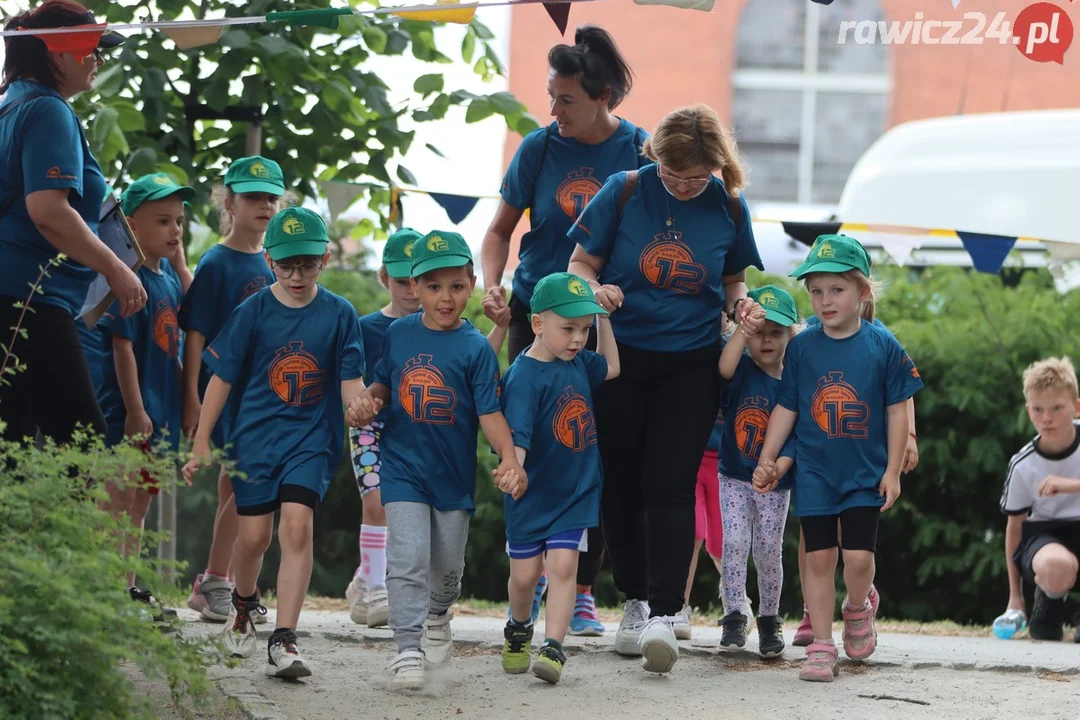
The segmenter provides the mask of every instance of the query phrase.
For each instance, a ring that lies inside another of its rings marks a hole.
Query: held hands
[[[1040,484],[1038,490],[1039,497],[1052,496],[1062,493],[1080,492],[1080,481],[1073,479],[1069,479],[1054,475],[1048,475]]]
[[[352,402],[346,413],[346,422],[352,427],[362,427],[371,423],[381,410],[383,405],[382,401],[378,398],[373,397],[370,392],[365,391],[356,397]]]
[[[753,474],[752,479],[754,490],[760,494],[765,494],[776,488],[780,480],[780,474],[776,462],[772,461],[763,461],[758,464]]]
[[[614,285],[601,285],[592,282],[595,299],[597,303],[610,313],[622,306],[625,297],[623,291],[618,287]]]
[[[523,468],[514,460],[500,462],[499,466],[493,471],[493,481],[496,488],[516,500],[520,499],[526,490],[528,485],[527,476]]]
[[[751,299],[748,298],[739,304],[737,317],[739,324],[740,331],[748,337],[755,335],[764,327],[766,317],[764,308]]]
[[[511,319],[511,314],[510,309],[504,298],[505,289],[499,287],[495,287],[487,291],[484,295],[482,301],[482,308],[486,317],[487,317],[499,327],[505,327],[509,326]]]
[[[141,409],[137,412],[133,413],[128,413],[125,420],[124,429],[125,436],[129,438],[133,438],[137,436],[141,436],[145,439],[150,437],[153,431],[153,424],[146,411]]]
[[[889,475],[884,476],[879,485],[879,493],[886,498],[885,502],[880,511],[885,512],[891,508],[899,497],[901,493],[901,486],[899,474],[891,476]]]
[[[182,474],[186,484],[191,487],[195,475],[200,469],[204,463],[210,463],[211,451],[209,445],[206,441],[202,441],[196,440],[192,452],[192,456],[182,469]]]

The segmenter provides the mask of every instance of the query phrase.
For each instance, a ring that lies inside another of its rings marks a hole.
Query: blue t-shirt
[[[37,229],[26,208],[26,195],[43,190],[68,190],[68,202],[93,232],[97,232],[102,204],[107,188],[102,172],[83,134],[79,120],[65,100],[56,92],[36,82],[20,79],[11,84],[5,98],[5,103],[27,94],[41,94],[45,96],[24,102],[0,120],[0,203],[6,202],[21,186],[22,191],[0,218],[0,294],[24,301],[43,267],[59,253]],[[36,294],[33,301],[60,306],[74,316],[81,309],[91,283],[96,276],[95,271],[69,258],[49,270],[49,276],[41,281],[42,294]]]
[[[528,305],[536,283],[549,274],[566,271],[575,243],[566,237],[568,231],[583,209],[600,190],[607,178],[616,172],[634,169],[649,162],[640,152],[648,133],[621,118],[619,126],[613,135],[599,144],[589,144],[560,136],[556,123],[533,131],[523,139],[505,175],[501,190],[502,199],[508,204],[522,210],[529,208],[530,229],[521,239],[518,264],[513,281],[513,295]]]
[[[760,369],[749,354],[743,354],[731,379],[724,382],[721,406],[723,414],[733,420],[723,425],[718,466],[719,472],[734,479],[750,481],[757,465],[764,442],[771,412],[776,403],[782,381],[772,377]],[[791,487],[790,473],[781,478],[779,489],[787,489]],[[794,441],[790,438],[784,445],[789,445]]]
[[[415,502],[429,505],[440,511],[475,509],[478,417],[500,411],[498,392],[500,374],[498,360],[484,336],[466,320],[456,330],[434,331],[422,324],[423,312],[395,320],[386,331],[383,353],[368,384],[380,383],[390,389],[390,404],[380,444],[383,453],[380,474],[382,504],[393,502]]]
[[[675,352],[699,349],[716,343],[721,337],[724,296],[723,277],[741,272],[750,266],[762,268],[752,231],[745,198],[739,198],[743,208],[742,225],[737,229],[729,214],[727,197],[722,182],[714,176],[703,194],[683,203],[670,196],[659,178],[655,163],[641,169],[636,189],[625,205],[621,222],[617,215],[617,202],[626,182],[626,172],[613,175],[571,228],[568,235],[592,256],[606,259],[599,281],[620,287],[625,295],[624,305],[610,319],[618,342],[640,349]],[[672,227],[665,225],[668,217],[676,218]]]
[[[126,318],[121,318],[118,303],[114,303],[99,321],[102,355],[101,371],[102,379],[98,394],[99,405],[109,427],[108,435],[111,440],[120,440],[127,415],[116,371],[113,340],[116,336],[131,341],[138,373],[138,380],[143,406],[152,422],[154,443],[164,438],[172,449],[178,448],[181,433],[180,342],[180,330],[177,317],[182,298],[181,286],[175,276],[143,267],[137,273],[147,293],[147,302],[141,310]]]
[[[852,507],[880,507],[885,500],[877,490],[888,464],[887,407],[906,401],[923,386],[915,365],[897,341],[886,330],[864,321],[856,334],[840,340],[829,338],[819,324],[797,334],[788,345],[778,404],[799,414],[794,428],[795,450],[794,515],[799,516],[833,515]]]
[[[558,533],[599,526],[602,475],[591,392],[605,381],[608,371],[607,359],[595,352],[583,350],[571,361],[540,362],[521,353],[510,367],[502,384],[501,404],[512,433],[514,445],[527,451],[524,468],[528,476],[528,488],[519,501],[505,495],[504,504],[507,540],[512,543],[533,543],[545,541]]]
[[[381,309],[360,317],[360,324],[363,336],[365,356],[369,374],[375,369],[382,354],[387,329],[397,318],[386,316]],[[384,408],[375,419],[380,422],[385,422],[388,408]]]
[[[100,393],[105,371],[105,348],[100,324],[96,324],[93,329],[88,328],[82,319],[75,319],[75,326],[96,393]],[[173,278],[182,289],[178,274],[167,259],[161,259],[160,268],[163,274]],[[180,356],[182,357],[182,338]]]
[[[324,462],[328,479],[335,472],[341,457],[345,430],[341,382],[362,377],[365,367],[362,336],[355,310],[348,301],[320,286],[313,301],[300,309],[283,305],[267,287],[241,303],[202,354],[202,361],[216,375],[233,386],[229,395],[236,395],[236,411],[229,437],[238,469],[252,482],[278,482],[296,468],[320,461]]]

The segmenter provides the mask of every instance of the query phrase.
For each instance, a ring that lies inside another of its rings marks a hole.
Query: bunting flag
[[[684,9],[690,9],[699,10],[707,12],[711,11],[714,5],[714,0],[634,0],[635,4],[640,5],[656,5],[669,6]]]
[[[331,218],[331,222],[335,221],[354,204],[359,197],[368,189],[375,186],[371,184],[347,183],[318,180],[317,183],[327,200]]]
[[[971,257],[975,268],[981,272],[995,274],[999,272],[1006,258],[1018,239],[986,234],[958,231],[957,235],[962,241],[965,248]]]
[[[456,195],[442,193],[430,192],[429,196],[445,210],[450,220],[456,225],[463,221],[469,214],[475,206],[480,198],[476,197]]]
[[[327,200],[332,222],[336,220],[345,212],[366,192],[373,190],[390,190],[390,213],[388,218],[391,224],[400,225],[403,219],[403,210],[400,198],[405,194],[421,194],[428,195],[447,212],[447,216],[455,225],[461,223],[473,210],[480,199],[500,199],[499,195],[490,194],[470,195],[437,192],[413,187],[402,187],[372,182],[349,182],[318,180],[317,183]]]
[[[222,26],[212,26],[208,27],[180,28],[164,28],[160,31],[171,39],[180,50],[188,50],[217,43],[224,29]]]
[[[560,34],[564,36],[568,25],[568,19],[571,6],[567,3],[560,3],[544,2],[544,7],[558,29]]]
[[[93,53],[98,46],[107,27],[106,23],[105,24],[84,25],[61,28],[55,28],[58,32],[40,35],[40,39],[44,42],[49,51],[57,53],[65,53],[81,57],[85,57]],[[19,28],[12,31],[6,31],[2,35],[37,34],[31,29]]]
[[[399,17],[416,20],[462,24],[467,24],[471,22],[476,10],[476,4],[469,7],[458,7],[457,0],[436,0],[436,5],[454,5],[455,9],[412,11],[406,11],[395,13]]]

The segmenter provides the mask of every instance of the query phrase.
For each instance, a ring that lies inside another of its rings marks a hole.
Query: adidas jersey
[[[1000,506],[1005,515],[1027,515],[1029,521],[1038,522],[1068,520],[1080,520],[1080,493],[1062,493],[1057,495],[1040,497],[1038,491],[1039,486],[1048,475],[1055,475],[1066,478],[1080,478],[1080,421],[1073,421],[1077,431],[1077,435],[1072,445],[1062,452],[1054,455],[1043,454],[1038,448],[1038,436],[1028,443],[1011,459],[1003,490]]]

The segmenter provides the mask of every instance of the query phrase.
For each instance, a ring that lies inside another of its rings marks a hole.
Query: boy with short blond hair
[[[1005,541],[1010,587],[1009,610],[1024,610],[1022,579],[1035,585],[1035,600],[1029,626],[1031,639],[1062,640],[1067,593],[1076,584],[1080,540],[1080,433],[1075,419],[1080,408],[1080,391],[1074,366],[1068,357],[1044,359],[1029,366],[1022,377],[1028,415],[1039,434],[1011,459],[1001,501],[1002,512],[1008,516]],[[1080,630],[1073,640],[1080,642]]]

